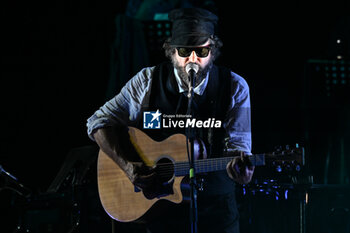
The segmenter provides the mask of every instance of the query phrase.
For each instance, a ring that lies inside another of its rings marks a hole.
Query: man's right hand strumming
[[[161,181],[156,173],[154,168],[145,165],[145,164],[140,158],[129,139],[129,135],[125,128],[119,128],[117,129],[110,127],[106,128],[101,128],[96,131],[93,135],[96,141],[100,148],[104,152],[115,161],[124,172],[129,179],[138,189],[142,190],[147,199],[151,199],[170,194],[166,191],[167,188]],[[136,158],[137,162],[134,162]]]

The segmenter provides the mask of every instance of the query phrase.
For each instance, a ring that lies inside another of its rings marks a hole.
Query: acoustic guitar
[[[182,134],[175,134],[164,140],[159,142],[152,139],[142,131],[133,127],[129,127],[129,133],[131,141],[147,166],[154,167],[158,176],[165,182],[169,183],[172,190],[169,195],[151,199],[146,197],[142,191],[137,189],[130,181],[123,171],[110,157],[100,150],[98,158],[98,167],[97,171],[98,179],[98,187],[100,199],[103,206],[108,215],[114,219],[121,222],[128,222],[140,219],[158,200],[166,200],[175,203],[181,203],[183,200],[183,195],[180,188],[182,179],[189,173],[189,166],[186,145],[186,137]],[[303,148],[295,148],[280,153],[262,154],[257,154],[248,156],[253,166],[273,165],[279,169],[290,169],[299,170],[303,162]],[[225,170],[227,163],[231,161],[234,157],[222,157],[218,158],[203,159],[195,161],[195,169],[197,174]]]

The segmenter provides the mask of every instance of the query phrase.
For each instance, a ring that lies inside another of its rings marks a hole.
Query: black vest
[[[202,96],[195,94],[194,101],[194,105],[195,113],[191,115],[197,119],[205,120],[209,118],[215,118],[215,120],[219,120],[223,123],[231,102],[232,79],[229,69],[222,67],[218,67],[214,65],[210,72],[207,86]],[[153,72],[152,82],[149,106],[149,111],[154,111],[158,110],[163,114],[170,115],[181,114],[185,115],[187,110],[188,100],[184,93],[179,93],[178,86],[175,78],[174,69],[171,63],[167,62],[156,66]],[[208,128],[204,128],[196,129],[196,136],[203,140],[207,149],[208,157],[221,157],[223,153],[225,130],[222,125],[220,129]],[[229,192],[233,192],[234,184],[232,180],[227,175],[225,170],[218,172],[212,172],[205,175],[205,185],[203,194],[221,194]],[[185,128],[143,129],[141,123],[140,125],[142,130],[155,140],[163,140],[173,134],[178,133],[185,134]]]

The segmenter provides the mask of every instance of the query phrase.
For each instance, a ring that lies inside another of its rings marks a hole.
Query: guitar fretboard
[[[216,171],[225,170],[226,168],[227,163],[228,163],[235,157],[224,157],[220,158],[213,158],[209,159],[197,160],[195,162],[195,167],[196,173],[203,173]],[[176,162],[175,165],[175,176],[184,176],[188,174],[189,172],[189,162],[185,161],[187,162]],[[248,157],[250,160],[253,166],[261,166],[265,165],[265,154],[256,154]]]

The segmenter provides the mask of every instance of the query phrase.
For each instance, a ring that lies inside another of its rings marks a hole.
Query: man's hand
[[[133,163],[133,166],[132,175],[129,176],[130,180],[135,186],[141,190],[142,190],[153,185],[155,182],[156,178],[156,174],[154,170],[150,167],[147,166],[142,163]]]
[[[111,158],[112,158],[125,173],[132,183],[143,192],[146,198],[151,199],[169,194],[173,191],[169,187],[169,185],[163,185],[163,183],[158,176],[153,168],[146,166],[144,162],[142,162],[137,152],[134,148],[129,138],[129,135],[126,128],[121,127],[117,128],[108,127],[98,129],[93,135],[97,143],[102,150]],[[141,162],[133,162],[139,160]]]
[[[252,165],[247,155],[246,156],[244,152],[238,152],[239,156],[236,157],[227,164],[226,169],[229,176],[232,179],[236,182],[240,184],[246,184],[250,182],[252,178],[254,171],[255,167],[253,166]]]
[[[136,165],[135,167],[134,165],[134,170],[133,175],[131,181],[135,186],[141,190],[147,199],[159,198],[173,193],[172,188],[172,184],[164,184],[161,180],[159,176],[156,172],[154,168],[148,167],[144,165]]]

